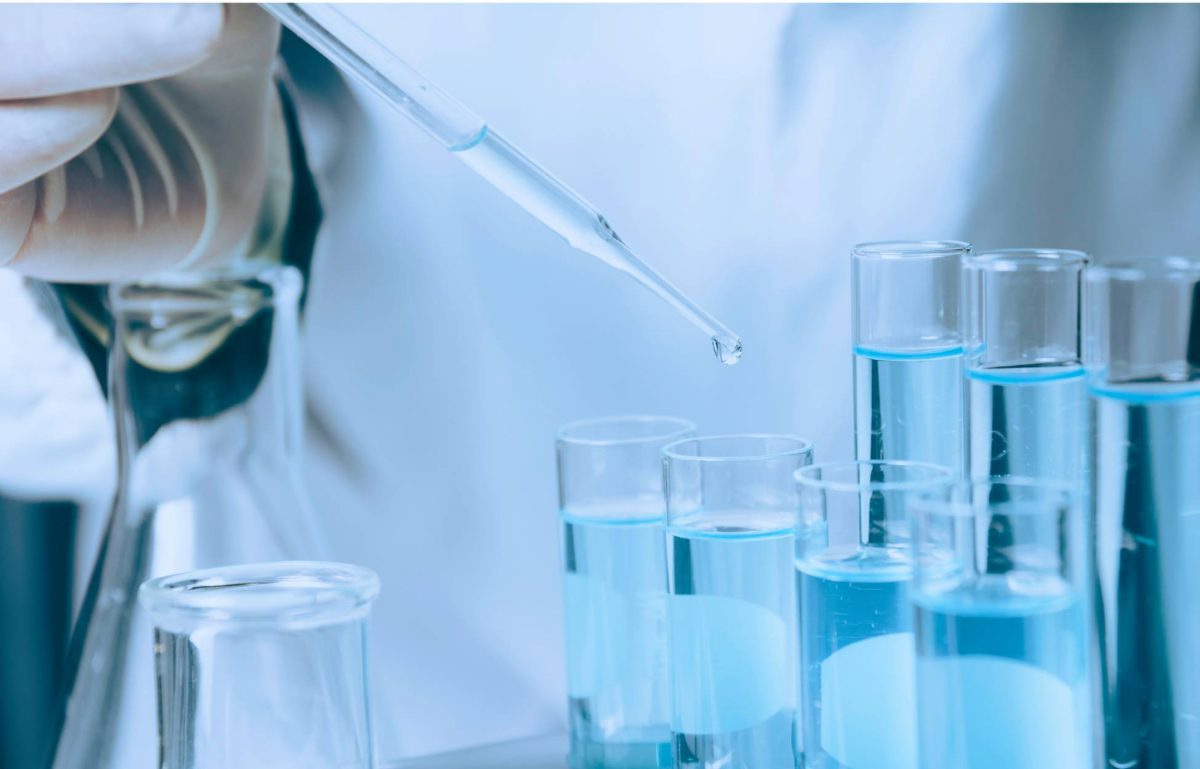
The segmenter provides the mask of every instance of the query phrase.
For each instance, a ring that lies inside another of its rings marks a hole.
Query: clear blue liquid
[[[1097,558],[1103,625],[1106,752],[1109,767],[1182,769],[1200,766],[1200,454],[1200,395],[1181,395],[1177,388],[1150,385],[1137,388],[1115,388],[1092,400],[1097,425],[1095,499]]]
[[[1086,381],[1079,365],[1011,369],[967,369],[968,465],[970,477],[1016,476],[1064,482],[1083,492],[1091,436]]]
[[[968,599],[951,593],[931,598],[915,595],[919,712],[920,769],[1021,769],[1039,767],[1059,769],[1091,769],[1094,765],[1094,715],[1097,705],[1090,682],[1087,634],[1089,617],[1078,597],[1066,592],[1006,596],[1002,583],[994,598],[979,599],[976,586]],[[983,578],[1005,580],[1003,575]]]
[[[673,719],[675,766],[700,769],[795,769],[794,729],[795,717],[795,596],[792,569],[794,539],[791,529],[768,532],[749,531],[733,525],[699,529],[673,529],[668,534],[671,583],[671,615],[672,675],[675,707]]]
[[[585,521],[564,516],[565,605],[571,751],[570,758],[572,769],[658,769],[671,766],[671,750],[664,528],[661,519]]]
[[[841,560],[834,556],[796,562],[800,615],[800,701],[804,766],[808,769],[916,769],[912,613],[908,595],[912,570],[909,560],[895,551],[869,547]]]
[[[898,354],[856,348],[854,369],[856,458],[863,460],[903,460],[927,462],[945,466],[961,474],[964,468],[963,357],[961,347],[920,354]]]

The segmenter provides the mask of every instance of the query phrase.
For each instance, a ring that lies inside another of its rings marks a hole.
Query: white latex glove
[[[0,263],[32,277],[65,282],[95,282],[208,264],[238,257],[251,239],[266,185],[269,143],[278,140],[278,98],[270,74],[279,35],[278,24],[255,5],[188,4],[172,5],[38,5],[0,5]]]

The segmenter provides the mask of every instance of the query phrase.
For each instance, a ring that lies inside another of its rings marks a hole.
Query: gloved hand
[[[208,4],[154,5],[30,5],[0,5],[0,263],[31,277],[64,282],[99,282],[173,269],[210,265],[237,257],[253,237],[266,184],[269,149],[281,140],[278,98],[270,75],[279,33],[278,24],[257,6]]]

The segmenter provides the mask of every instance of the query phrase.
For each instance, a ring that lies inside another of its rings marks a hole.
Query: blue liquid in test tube
[[[1090,544],[1076,494],[1067,485],[1009,478],[975,482],[952,504],[922,500],[913,505],[919,549],[922,553],[912,591],[916,625],[919,716],[918,740],[920,769],[1014,769],[1018,767],[1055,767],[1059,769],[1093,769],[1096,753],[1097,694],[1092,635]],[[926,553],[945,551],[947,558],[925,558]]]
[[[806,769],[917,769],[915,654],[910,586],[915,564],[907,513],[908,496],[923,491],[947,490],[955,475],[944,467],[920,463],[865,461],[815,465],[797,472],[801,503],[796,540],[795,565],[800,613],[800,700],[803,765]]]
[[[959,318],[962,262],[972,251],[968,244],[953,241],[873,242],[856,246],[852,254],[854,365],[854,407],[855,457],[860,460],[897,460],[926,462],[947,467],[960,474],[964,471],[965,431],[963,408],[963,349]]]
[[[796,599],[792,564],[797,493],[793,473],[812,462],[812,447],[807,441],[789,436],[742,435],[705,437],[680,441],[664,448],[668,525],[668,555],[674,766],[681,769],[795,769]]]
[[[1088,259],[1082,252],[1045,249],[1011,249],[977,254],[964,260],[967,361],[968,475],[976,479],[1009,476],[1062,481],[1080,493],[1084,491],[1091,435],[1085,375],[1082,363],[1083,278]]]
[[[667,627],[667,587],[661,447],[694,432],[694,425],[684,420],[665,417],[617,417],[571,423],[560,429],[557,442],[560,513],[563,534],[564,606],[571,769],[662,769],[671,765],[669,658]]]
[[[1099,265],[1090,272],[1093,351],[1089,383],[1097,435],[1091,486],[1095,516],[1100,628],[1104,654],[1105,749],[1108,766],[1178,769],[1200,766],[1200,293],[1200,259],[1165,257]]]

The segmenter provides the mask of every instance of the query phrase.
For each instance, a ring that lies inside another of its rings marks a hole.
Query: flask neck
[[[114,332],[109,374],[111,398],[123,471],[146,454],[160,453],[171,458],[171,473],[178,474],[180,464],[193,464],[191,471],[218,472],[225,462],[268,462],[285,467],[299,459],[302,436],[302,408],[298,334],[299,275],[289,268],[273,268],[247,276],[196,276],[114,286],[111,295]],[[164,451],[154,452],[152,447],[165,444]]]

